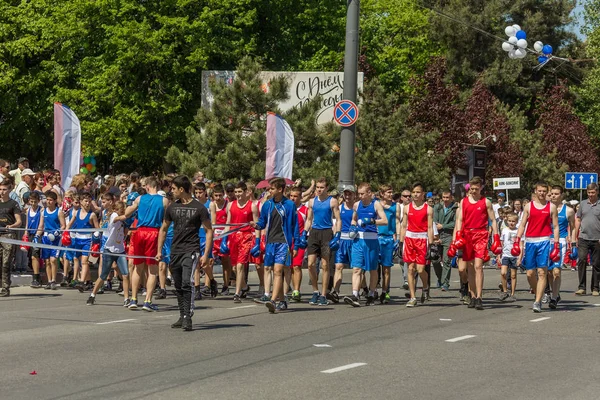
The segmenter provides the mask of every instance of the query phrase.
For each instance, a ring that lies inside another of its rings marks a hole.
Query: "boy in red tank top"
[[[430,254],[433,247],[433,208],[428,206],[424,200],[424,190],[422,184],[418,183],[413,185],[412,192],[412,197],[413,201],[403,208],[402,227],[400,235],[400,251],[403,255],[404,262],[408,264],[408,282],[410,294],[410,298],[406,306],[413,307],[417,305],[416,292],[416,273],[418,273],[423,285],[421,298],[420,300],[423,305],[426,298],[429,298],[428,275],[425,269],[426,260]]]
[[[223,186],[219,184],[214,187],[213,192],[213,199],[209,206],[210,210],[211,222],[213,226],[225,224],[227,221],[227,210],[228,202],[225,198],[225,192]],[[231,264],[229,254],[229,250],[226,239],[224,246],[220,246],[224,239],[215,239],[213,246],[213,256],[216,260],[217,256],[221,260],[223,272],[223,287],[220,295],[229,295],[229,286],[231,274]],[[219,236],[224,232],[224,228],[215,228],[214,231],[215,238]]]
[[[517,254],[521,252],[520,244],[521,238],[525,233],[527,246],[525,248],[524,257],[528,280],[531,288],[535,294],[535,300],[533,304],[533,312],[541,313],[541,300],[546,286],[547,276],[547,269],[551,261],[559,261],[560,254],[558,214],[556,206],[547,200],[548,186],[544,183],[537,183],[535,187],[535,195],[531,202],[525,206],[520,224],[511,254]],[[550,236],[553,236],[554,244],[550,243]]]
[[[242,295],[248,290],[245,278],[245,264],[249,262],[250,252],[253,245],[253,239],[255,235],[254,229],[250,226],[246,226],[227,237],[227,243],[229,248],[231,265],[235,265],[236,271],[236,291],[234,295],[234,303],[240,303]],[[246,183],[240,182],[235,186],[234,193],[237,199],[227,205],[227,224],[243,224],[258,220],[258,210],[256,206],[249,198]],[[231,227],[226,227],[223,234],[227,233]]]
[[[491,201],[481,195],[483,180],[475,175],[469,182],[469,195],[460,202],[456,217],[456,222],[453,239],[453,247],[464,252],[462,258],[464,263],[466,261],[469,287],[471,298],[468,307],[483,311],[482,296],[484,278],[483,263],[490,259],[489,252],[487,247],[489,234],[488,229],[490,220],[494,237],[492,248],[493,253],[501,252],[501,244],[494,213]]]

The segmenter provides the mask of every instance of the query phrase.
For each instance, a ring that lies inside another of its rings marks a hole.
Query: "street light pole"
[[[343,99],[356,103],[357,99],[358,54],[359,36],[359,18],[360,0],[348,0],[345,49],[344,68],[344,82]],[[349,127],[344,127],[341,132],[340,143],[340,156],[338,190],[341,192],[347,187],[354,185],[355,131],[355,124]]]

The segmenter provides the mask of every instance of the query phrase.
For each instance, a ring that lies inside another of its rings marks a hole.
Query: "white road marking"
[[[476,337],[476,335],[464,335],[466,336],[462,336],[446,340],[446,342],[448,342],[452,343],[468,339]]]
[[[155,317],[158,318],[168,318],[176,316],[173,314],[171,315],[162,315]]]
[[[109,324],[125,322],[134,321],[137,319],[125,319],[123,320],[118,320],[105,322],[97,323],[99,325]]]
[[[323,373],[327,373],[329,374],[338,372],[358,367],[363,366],[368,364],[366,363],[351,363],[353,364],[349,364],[342,366],[322,371],[320,372]]]
[[[443,321],[452,321],[452,319],[447,319],[441,318],[438,320]]]
[[[535,319],[529,321],[531,322],[539,322],[550,319],[552,317],[542,317],[540,318]]]
[[[594,306],[600,307],[600,304],[594,304]]]
[[[333,346],[326,344],[325,344],[313,344],[314,347],[323,348],[329,348]]]
[[[243,309],[248,308],[252,308],[258,306],[256,305],[248,305],[244,306],[240,306],[231,308],[227,308],[230,310]]]

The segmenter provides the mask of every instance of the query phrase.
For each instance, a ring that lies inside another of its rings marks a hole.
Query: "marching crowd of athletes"
[[[598,295],[599,260],[600,212],[595,209],[598,188],[593,184],[588,187],[588,198],[576,212],[563,203],[562,187],[536,184],[531,201],[510,212],[482,196],[482,181],[476,177],[469,182],[468,195],[455,204],[449,192],[444,192],[438,205],[419,183],[395,197],[391,186],[383,185],[376,194],[368,183],[348,188],[339,196],[330,196],[327,180],[321,177],[305,192],[298,186],[288,187],[282,178],[269,181],[269,190],[259,199],[254,198],[255,187],[242,182],[235,185],[214,185],[209,196],[203,180],[178,176],[163,182],[154,177],[129,179],[120,192],[105,188],[98,201],[76,186],[65,192],[55,184],[45,191],[31,190],[20,200],[26,211],[22,222],[19,201],[11,198],[16,191],[12,176],[0,175],[0,237],[2,244],[2,296],[10,296],[10,264],[17,231],[23,229],[21,251],[29,255],[34,273],[32,287],[41,287],[40,268],[44,265],[48,282],[46,289],[55,289],[59,260],[63,267],[64,283],[85,292],[91,291],[87,304],[93,306],[97,294],[113,276],[119,279],[125,307],[157,312],[158,308],[152,301],[158,283],[157,298],[166,298],[168,281],[174,283],[181,318],[172,326],[190,330],[195,301],[205,295],[218,296],[218,285],[212,271],[215,259],[220,259],[223,269],[222,295],[233,294],[233,301],[239,303],[248,295],[247,273],[249,263],[255,264],[260,284],[258,302],[263,302],[272,314],[287,309],[288,301],[301,302],[302,265],[307,265],[313,291],[309,303],[313,305],[327,305],[330,301],[339,302],[343,268],[352,267],[352,293],[342,300],[353,307],[389,302],[391,271],[395,259],[401,261],[408,300],[405,306],[413,307],[430,299],[430,265],[434,267],[441,290],[449,290],[450,266],[457,263],[461,284],[461,299],[471,308],[482,309],[483,264],[490,260],[490,252],[498,259],[502,276],[500,301],[514,299],[518,267],[526,268],[528,281],[535,298],[533,310],[540,313],[544,296],[552,309],[560,302],[560,275],[563,264],[570,258],[579,260],[579,294],[585,294],[587,257],[589,252],[593,263],[592,294]],[[100,256],[100,275],[94,284],[90,280],[90,260]],[[32,182],[30,170],[22,169],[22,181]],[[421,296],[417,302],[417,278],[422,282]]]

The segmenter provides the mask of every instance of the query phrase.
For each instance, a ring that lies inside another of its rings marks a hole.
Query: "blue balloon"
[[[94,157],[92,157],[90,161],[90,163],[94,166],[96,166],[96,161]]]
[[[526,39],[526,35],[527,36],[525,31],[521,30],[519,31],[517,31],[516,34],[517,39]]]
[[[548,45],[544,45],[542,51],[543,54],[548,55],[552,54],[553,50],[552,46],[547,44]]]
[[[548,57],[544,56],[540,56],[538,57],[538,61],[541,65],[542,64],[548,61]]]

